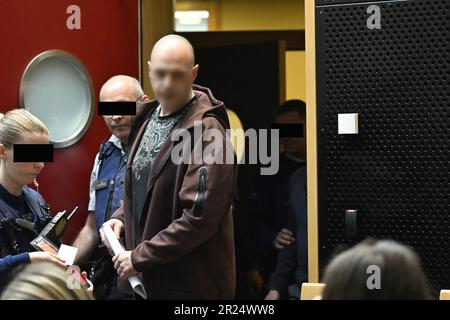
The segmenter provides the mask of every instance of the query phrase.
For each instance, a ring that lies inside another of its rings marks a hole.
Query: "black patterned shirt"
[[[146,199],[147,191],[146,193],[149,176],[151,166],[159,151],[173,129],[188,111],[196,98],[194,96],[185,107],[175,112],[165,116],[160,116],[161,106],[159,105],[152,114],[134,157],[132,163],[132,209],[135,231],[137,230],[137,224]]]

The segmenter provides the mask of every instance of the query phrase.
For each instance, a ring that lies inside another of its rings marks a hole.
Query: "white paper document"
[[[116,255],[117,255],[125,250],[122,245],[119,241],[111,228],[111,227],[104,225],[102,227],[106,240],[109,244],[115,256]],[[134,275],[127,279],[135,292],[141,296],[142,298],[147,299],[147,294],[143,285],[138,276]]]
[[[71,266],[69,265],[73,265],[78,249],[78,248],[70,246],[63,244],[62,243],[58,252],[58,256],[62,259],[65,260],[66,265]]]

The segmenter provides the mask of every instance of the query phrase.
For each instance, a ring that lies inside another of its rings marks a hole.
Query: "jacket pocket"
[[[207,167],[204,166],[199,168],[198,173],[198,190],[195,199],[193,212],[195,217],[200,217],[202,214],[204,204],[206,197],[206,193],[207,181],[208,171]]]
[[[95,190],[100,190],[105,188],[109,186],[108,185],[109,180],[108,179],[104,179],[102,180],[97,180],[95,181],[94,186]]]

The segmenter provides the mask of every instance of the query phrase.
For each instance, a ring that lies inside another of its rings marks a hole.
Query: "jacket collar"
[[[192,129],[196,121],[202,121],[204,117],[208,115],[216,118],[222,125],[225,129],[229,127],[228,117],[223,102],[216,100],[208,88],[197,85],[193,85],[194,94],[196,95],[197,99],[193,102],[194,104],[173,130],[181,128],[186,129]],[[150,101],[137,103],[137,114],[134,118],[130,134],[130,139],[131,145],[127,166],[131,166],[134,157],[151,116],[159,104],[158,100],[154,100]],[[168,158],[167,152],[169,156],[174,144],[171,139],[167,139],[163,144],[153,163],[159,163],[160,160]],[[157,166],[152,165],[153,172]]]

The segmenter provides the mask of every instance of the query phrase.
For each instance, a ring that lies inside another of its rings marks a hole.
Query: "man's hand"
[[[265,300],[280,300],[281,298],[281,297],[280,293],[276,290],[270,290],[267,295],[266,294]]]
[[[123,279],[127,279],[132,276],[137,274],[137,272],[134,268],[131,259],[131,251],[124,251],[119,254],[113,257],[112,260],[114,264],[114,267],[117,271],[118,276]]]
[[[31,264],[32,263],[43,262],[47,262],[55,264],[63,268],[67,268],[65,261],[56,255],[48,252],[44,252],[38,251],[40,252],[30,252],[29,255]]]
[[[283,249],[286,245],[290,245],[295,239],[291,231],[285,228],[283,228],[278,234],[275,239],[273,245],[275,249],[279,250]]]
[[[114,219],[107,220],[102,226],[109,225],[115,234],[118,240],[119,238],[120,240],[121,233],[123,232],[124,228],[124,224],[121,220],[112,218]],[[110,253],[111,253],[111,249],[108,242],[107,243],[106,238],[102,229],[100,228],[99,232],[100,232],[101,239],[103,243],[107,248]]]

